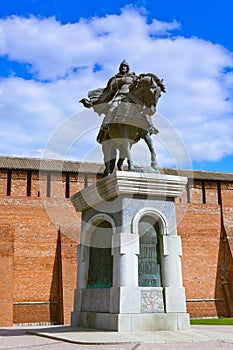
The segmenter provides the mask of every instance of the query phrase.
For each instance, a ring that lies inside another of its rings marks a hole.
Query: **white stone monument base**
[[[186,311],[186,305],[185,290],[182,283],[181,257],[182,255],[181,238],[177,233],[177,228],[175,210],[175,198],[181,195],[187,182],[187,178],[159,174],[126,172],[122,171],[114,173],[77,193],[71,199],[76,210],[82,212],[82,224],[81,239],[77,254],[78,267],[77,284],[71,323],[73,327],[79,326],[89,328],[125,332],[148,331],[174,331],[190,329],[189,315]],[[144,235],[148,238],[143,244]],[[98,256],[98,260],[91,257]]]
[[[85,312],[72,312],[72,325],[82,327],[123,332],[148,331],[171,331],[186,330],[190,328],[190,322],[188,313],[167,313],[137,314],[115,314],[107,313]]]

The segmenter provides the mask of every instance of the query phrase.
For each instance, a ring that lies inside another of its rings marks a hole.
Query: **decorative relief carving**
[[[163,292],[162,288],[144,289],[144,287],[142,291],[141,289],[141,313],[164,313],[164,307]]]

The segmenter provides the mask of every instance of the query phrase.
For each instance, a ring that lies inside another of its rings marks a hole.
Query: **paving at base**
[[[158,331],[150,332],[152,331],[136,332],[115,332],[81,328],[61,327],[49,327],[41,329],[27,331],[28,333],[43,337],[75,344],[92,345],[105,345],[136,344],[158,344],[181,343],[196,343],[223,342],[233,344],[233,326],[191,326],[190,330],[182,331]]]

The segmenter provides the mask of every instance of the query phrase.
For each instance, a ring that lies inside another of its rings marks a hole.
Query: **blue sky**
[[[8,0],[1,3],[0,10],[0,155],[8,155],[38,157],[45,156],[78,160],[102,161],[101,147],[94,141],[102,118],[84,110],[77,100],[87,95],[88,91],[98,87],[104,87],[109,77],[116,73],[120,62],[125,57],[130,64],[131,69],[137,73],[152,72],[164,79],[167,91],[160,99],[157,110],[160,116],[153,119],[160,132],[153,140],[157,151],[159,163],[163,166],[181,167],[185,163],[180,160],[184,157],[187,165],[196,169],[233,172],[233,59],[232,22],[233,4],[231,0],[214,1],[206,0],[187,1],[183,0],[102,1],[91,1],[81,2],[69,0]],[[143,163],[145,151],[144,145],[139,145],[136,152],[138,163]]]

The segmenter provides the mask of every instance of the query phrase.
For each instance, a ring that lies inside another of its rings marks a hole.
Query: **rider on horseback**
[[[100,115],[105,115],[96,140],[101,144],[104,157],[105,168],[103,176],[106,176],[113,172],[116,164],[117,151],[119,151],[119,158],[117,164],[118,170],[122,170],[124,160],[127,159],[128,167],[128,171],[135,171],[131,151],[131,146],[136,143],[142,138],[148,146],[151,156],[151,167],[152,171],[158,171],[158,165],[152,139],[151,134],[157,134],[158,130],[153,126],[151,116],[156,112],[156,105],[160,97],[162,92],[166,92],[163,82],[154,73],[144,73],[137,76],[132,72],[129,71],[129,65],[124,59],[119,66],[119,72],[110,79],[104,89],[96,89],[88,92],[88,99],[84,98],[80,101],[85,107],[89,108],[93,107],[94,111]]]
[[[111,78],[109,80],[106,87],[102,90],[94,91],[98,93],[96,97],[91,99],[83,99],[79,102],[82,102],[84,106],[88,108],[93,107],[98,112],[99,107],[101,111],[101,108],[97,105],[103,104],[102,110],[99,114],[104,113],[105,115],[97,137],[97,142],[102,143],[105,139],[105,137],[108,131],[108,125],[112,122],[114,122],[114,117],[119,106],[121,104],[123,112],[126,117],[130,116],[126,114],[129,113],[129,106],[133,104],[122,104],[122,103],[126,98],[130,91],[130,85],[136,82],[138,78],[134,72],[130,72],[129,64],[124,60],[120,63],[119,72]],[[157,134],[158,130],[154,126],[151,120],[151,115],[148,113],[144,113],[143,116],[146,120],[148,125],[147,130],[150,134]],[[92,96],[93,92],[89,92]]]
[[[108,111],[103,120],[99,133],[96,140],[100,143],[102,142],[102,137],[103,139],[107,130],[108,132],[108,125],[112,120],[115,114],[115,112],[118,107],[129,92],[129,88],[132,83],[136,81],[137,77],[134,72],[129,72],[129,65],[124,59],[119,66],[119,72],[111,78],[109,80],[106,87],[100,97],[97,103],[108,103]]]

